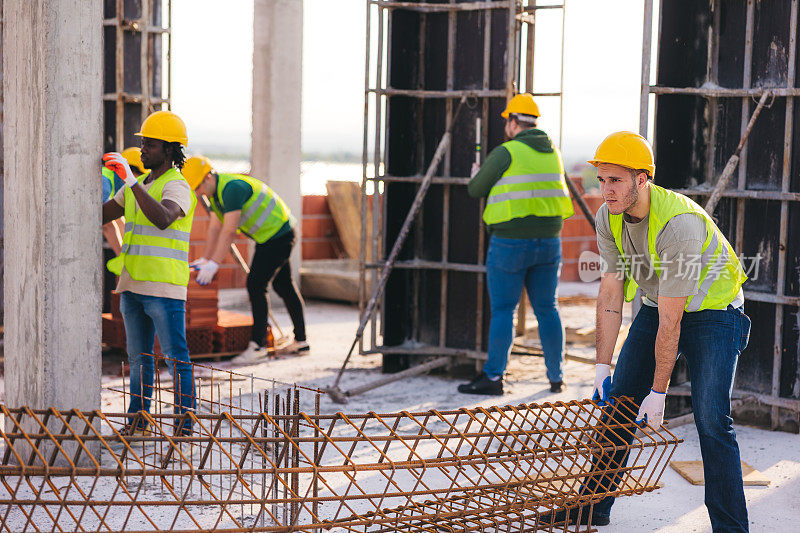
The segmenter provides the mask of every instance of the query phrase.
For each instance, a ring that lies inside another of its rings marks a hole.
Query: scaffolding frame
[[[559,97],[559,147],[563,133],[563,81],[565,0],[557,3],[544,3],[540,0],[506,0],[436,3],[377,0],[366,0],[366,51],[363,150],[362,161],[361,204],[362,221],[369,221],[367,210],[371,210],[372,229],[368,240],[366,224],[361,224],[361,246],[359,275],[359,304],[362,314],[368,303],[370,287],[375,287],[386,259],[382,254],[382,244],[387,233],[386,221],[387,199],[380,191],[385,183],[415,183],[418,189],[424,178],[422,173],[412,176],[393,176],[386,171],[389,130],[388,99],[397,96],[425,99],[446,99],[444,131],[450,127],[455,106],[462,97],[477,100],[482,124],[489,124],[489,98],[511,98],[520,87],[538,97]],[[359,354],[445,355],[475,360],[476,365],[487,358],[483,349],[486,236],[481,220],[478,235],[478,261],[474,263],[448,262],[450,223],[450,201],[452,187],[465,187],[471,178],[451,175],[451,154],[449,149],[442,160],[442,175],[432,177],[431,185],[444,185],[441,236],[441,261],[422,260],[421,247],[424,222],[421,211],[417,216],[412,232],[416,234],[414,260],[396,260],[393,269],[414,270],[415,287],[419,287],[421,270],[439,270],[441,274],[440,301],[446,302],[449,272],[479,273],[476,286],[477,302],[475,346],[471,349],[449,347],[446,342],[447,306],[442,302],[439,318],[438,343],[397,346],[385,346],[381,340],[385,330],[380,318],[387,295],[382,295],[365,334],[359,342]],[[392,24],[391,12],[395,10],[407,10],[421,14],[419,67],[422,74],[417,89],[400,89],[389,86]],[[561,10],[561,77],[558,92],[533,92],[536,13],[541,10]],[[465,12],[477,12],[482,15],[484,27],[482,87],[475,89],[455,89],[456,16]],[[448,16],[446,86],[443,90],[423,89],[425,57],[426,14],[444,13]],[[507,11],[508,21],[506,39],[508,68],[503,89],[490,89],[491,16],[496,11]],[[377,21],[374,67],[372,61],[373,16]],[[480,133],[480,147],[487,147],[488,128],[484,127]],[[416,330],[420,320],[419,309],[415,304],[412,329]],[[425,135],[419,138],[420,153],[424,153]],[[480,199],[480,211],[485,207],[485,199]],[[416,126],[422,131],[422,117]],[[526,75],[522,80],[522,66]]]
[[[114,56],[114,91],[103,93],[103,102],[114,102],[115,124],[113,135],[115,151],[120,151],[127,147],[125,143],[126,133],[125,119],[125,104],[139,104],[141,108],[140,123],[150,114],[166,105],[167,109],[171,109],[171,44],[172,0],[166,0],[166,7],[164,11],[164,0],[139,0],[141,9],[140,18],[125,18],[125,0],[115,0],[115,16],[103,19],[103,28],[113,28],[115,33]],[[138,34],[140,43],[139,58],[139,75],[141,90],[137,92],[125,91],[125,84],[125,35],[127,31],[132,36]],[[152,90],[157,69],[155,63],[155,39],[166,40],[166,94],[161,96],[154,95]],[[154,25],[154,17],[160,8],[166,15],[166,20],[159,25]]]
[[[752,400],[771,407],[771,425],[774,430],[779,426],[779,408],[800,412],[800,399],[780,397],[781,356],[783,348],[784,308],[788,306],[800,307],[800,297],[785,295],[788,234],[789,204],[800,205],[800,192],[790,192],[792,149],[793,110],[796,98],[800,96],[800,89],[796,88],[796,71],[798,12],[800,1],[791,0],[791,15],[789,26],[788,68],[786,86],[751,87],[756,0],[746,0],[746,21],[744,43],[743,82],[741,88],[725,88],[718,85],[719,44],[721,12],[719,4],[714,8],[708,44],[708,64],[705,84],[701,87],[668,87],[651,84],[652,50],[654,11],[653,0],[645,0],[644,8],[642,72],[639,134],[647,137],[650,109],[650,94],[655,96],[654,110],[660,95],[690,95],[706,98],[713,109],[722,98],[737,98],[741,100],[740,136],[745,136],[749,120],[755,108],[751,101],[767,93],[773,98],[786,98],[785,123],[780,192],[747,189],[747,150],[742,150],[738,166],[736,186],[721,190],[721,198],[731,198],[736,204],[736,225],[734,235],[734,249],[741,254],[744,247],[744,222],[746,201],[756,199],[780,202],[777,271],[777,289],[775,294],[754,290],[743,290],[746,301],[775,304],[774,342],[772,348],[772,382],[769,394],[736,389],[732,396]],[[698,179],[699,186],[675,189],[685,195],[707,199],[714,192],[716,145],[718,114],[712,111],[704,179]],[[691,393],[686,385],[670,389],[672,395],[688,397]],[[794,395],[800,395],[800,371],[794,384]],[[661,25],[657,24],[656,42],[661,38]],[[654,119],[654,131],[657,126]]]

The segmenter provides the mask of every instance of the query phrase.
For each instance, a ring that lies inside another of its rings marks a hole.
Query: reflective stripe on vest
[[[494,184],[487,198],[483,219],[486,224],[497,224],[516,218],[522,218],[532,215],[544,217],[559,216],[565,219],[574,214],[572,203],[564,179],[563,164],[558,150],[548,153],[537,151],[520,141],[512,141],[503,144],[510,154],[511,163],[500,179]]]
[[[693,312],[708,309],[725,309],[736,297],[741,286],[747,278],[732,247],[705,210],[686,196],[663,188],[650,183],[650,211],[648,219],[648,249],[651,263],[656,274],[660,277],[663,269],[655,247],[657,236],[671,218],[681,214],[692,213],[703,218],[706,228],[706,239],[701,250],[700,260],[700,269],[697,294],[689,297],[685,306],[685,312]],[[626,272],[625,287],[625,299],[630,302],[635,295],[638,285],[632,276],[630,261],[626,258],[622,248],[622,215],[609,214],[609,225],[619,253],[625,263]]]
[[[240,231],[259,243],[265,242],[275,235],[287,221],[295,221],[287,206],[274,191],[258,179],[249,176],[230,174],[218,174],[217,192],[211,199],[212,209],[220,220],[224,219],[224,203],[222,199],[224,188],[233,181],[240,180],[249,184],[253,192],[251,196],[242,206],[239,227]]]
[[[125,188],[125,215],[126,221],[122,249],[119,257],[109,261],[108,266],[113,273],[120,274],[123,265],[131,277],[136,280],[168,283],[187,286],[189,278],[188,258],[191,227],[196,201],[195,195],[191,193],[191,206],[186,216],[177,219],[168,228],[161,230],[151,223],[138,207],[134,195],[129,188]],[[161,202],[164,185],[172,181],[186,179],[174,168],[167,171],[153,182],[147,192],[157,201]],[[144,182],[149,173],[145,173],[138,178],[140,183]]]

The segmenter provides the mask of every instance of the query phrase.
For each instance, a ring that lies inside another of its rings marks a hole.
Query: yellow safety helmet
[[[638,134],[628,131],[620,131],[608,135],[597,148],[594,158],[587,162],[596,167],[602,163],[614,164],[637,170],[642,169],[648,171],[651,178],[654,174],[655,170],[654,157],[651,145],[645,138]]]
[[[168,142],[178,142],[186,147],[188,141],[186,127],[182,119],[170,111],[156,111],[147,117],[141,126],[141,130],[133,135],[162,140]]]
[[[505,109],[501,114],[502,117],[507,119],[511,113],[518,114],[531,115],[537,117],[541,116],[538,106],[534,100],[532,95],[528,93],[521,93],[514,96],[508,103]]]
[[[212,165],[209,159],[204,156],[193,156],[186,160],[181,171],[193,191],[201,184],[208,173],[212,171]]]
[[[126,160],[131,167],[135,168],[142,173],[147,172],[143,164],[141,157],[141,149],[137,147],[130,147],[123,150],[121,154]]]

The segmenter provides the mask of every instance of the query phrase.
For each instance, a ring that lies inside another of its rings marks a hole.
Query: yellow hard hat
[[[540,117],[540,112],[538,106],[534,100],[532,95],[528,93],[521,93],[514,96],[508,103],[505,109],[501,114],[502,117],[507,119],[511,113],[529,115]]]
[[[143,164],[141,157],[141,149],[137,147],[130,147],[123,150],[121,154],[126,160],[131,167],[136,168],[139,172],[144,173],[146,170]]]
[[[608,135],[597,148],[594,158],[587,162],[596,167],[602,163],[614,164],[637,170],[642,169],[648,171],[649,175],[653,176],[655,171],[654,156],[650,143],[641,135],[627,131],[620,131]]]
[[[212,171],[212,165],[209,159],[204,156],[193,156],[186,160],[182,169],[181,172],[193,190],[195,190],[202,182],[208,173]]]
[[[162,140],[168,142],[178,142],[185,146],[188,142],[186,127],[183,121],[176,115],[169,111],[156,111],[147,117],[141,126],[141,130],[134,135]]]

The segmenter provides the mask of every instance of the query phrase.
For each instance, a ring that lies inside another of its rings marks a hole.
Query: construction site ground
[[[351,398],[347,405],[338,405],[324,395],[321,406],[322,413],[372,411],[380,413],[497,405],[502,404],[538,403],[583,398],[590,396],[594,373],[593,365],[571,360],[565,361],[564,372],[567,389],[559,394],[550,393],[542,357],[531,355],[512,355],[505,380],[506,393],[501,398],[458,394],[456,387],[462,380],[440,374],[412,377]],[[796,511],[800,496],[800,436],[737,425],[736,430],[743,460],[770,479],[769,486],[745,487],[752,532],[800,531],[800,513]],[[227,361],[208,363],[220,368],[310,387],[323,388],[331,384],[351,343],[358,324],[357,306],[307,300],[306,320],[311,353],[305,356],[280,356],[256,365],[234,367]],[[600,527],[598,531],[683,533],[712,531],[703,502],[704,487],[692,485],[669,467],[662,478],[663,488],[652,493],[620,499],[613,508],[611,526]],[[586,333],[594,324],[594,304],[591,293],[597,290],[596,285],[575,283],[561,287],[561,314],[566,329]],[[353,356],[341,382],[341,388],[345,390],[381,378],[381,355]],[[119,372],[121,356],[117,353],[104,362],[102,409],[107,412],[122,411],[121,395],[107,389],[121,387],[122,379]],[[685,461],[701,460],[696,429],[692,423],[671,430],[686,442],[679,446],[673,460]],[[221,292],[220,307],[244,313],[250,313],[244,290],[233,289]],[[273,298],[273,313],[284,332],[291,331],[291,322],[278,298]],[[594,357],[593,346],[568,344],[567,353],[589,357]],[[527,322],[529,330],[537,325],[531,312]],[[4,383],[0,392],[4,397]]]

